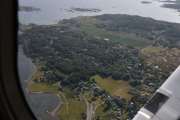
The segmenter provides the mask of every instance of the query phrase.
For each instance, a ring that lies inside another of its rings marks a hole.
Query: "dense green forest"
[[[32,58],[34,63],[38,66],[38,70],[39,74],[35,77],[33,77],[34,84],[45,83],[50,86],[58,83],[58,88],[57,90],[63,99],[64,103],[59,112],[59,116],[61,120],[124,120],[131,119],[136,113],[151,96],[154,92],[167,78],[171,73],[180,63],[180,24],[170,23],[154,20],[150,18],[145,18],[137,16],[121,15],[114,15],[107,14],[103,15],[90,17],[78,17],[61,21],[57,24],[53,25],[32,25],[24,26],[20,29],[22,33],[19,37],[19,41],[28,57]],[[95,112],[89,112],[88,105],[92,105],[92,109]],[[75,111],[71,110],[66,112],[67,105],[69,109],[78,109]],[[68,101],[68,105],[64,104]],[[80,103],[81,107],[77,107]]]

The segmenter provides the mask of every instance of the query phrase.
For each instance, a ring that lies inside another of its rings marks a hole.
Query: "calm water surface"
[[[28,79],[32,78],[31,77],[31,75],[35,70],[36,68],[31,59],[26,56],[23,51],[22,46],[19,46],[18,53],[18,68],[19,76],[23,85],[23,88],[27,86]]]
[[[23,6],[30,6],[38,8],[42,9],[40,10],[42,11],[26,12],[19,12],[20,19],[19,17],[19,19],[21,23],[27,24],[31,23],[42,24],[53,24],[58,22],[59,20],[66,19],[78,16],[90,16],[99,15],[107,13],[112,14],[122,14],[137,15],[146,17],[150,17],[155,19],[160,20],[180,23],[180,18],[179,13],[175,10],[161,7],[162,3],[158,2],[158,0],[145,0],[153,2],[149,4],[144,4],[140,3],[144,0],[20,0],[19,4]],[[100,12],[70,12],[66,10],[72,8],[94,8],[99,9],[102,11]]]
[[[33,73],[36,69],[35,65],[33,64],[32,60],[25,55],[21,46],[19,46],[18,55],[18,70],[21,84],[25,94],[26,100],[27,100],[29,105],[33,112],[39,120],[41,119],[46,120],[56,120],[56,118],[55,117],[51,117],[47,112],[48,111],[52,111],[58,105],[60,101],[56,94],[52,94],[44,93],[40,94],[34,93],[28,94],[30,93],[26,92],[27,88],[27,83],[28,81],[31,77]]]

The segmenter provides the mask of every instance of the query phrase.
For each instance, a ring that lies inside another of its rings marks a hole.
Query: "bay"
[[[27,24],[33,23],[36,24],[54,24],[63,19],[68,19],[73,17],[82,16],[91,16],[105,14],[122,14],[137,15],[145,17],[149,17],[153,18],[157,20],[161,20],[165,21],[172,22],[180,23],[180,18],[179,14],[176,10],[162,7],[163,3],[164,2],[160,2],[157,0],[146,0],[150,2],[150,4],[143,4],[142,1],[145,1],[143,0],[19,0],[19,5],[22,6],[29,6],[42,9],[40,11],[36,11],[28,12],[23,11],[19,12],[19,19],[20,23]],[[102,11],[96,12],[82,12],[78,11],[72,12],[68,11],[72,8],[78,8],[88,9],[90,8],[95,9],[99,9]]]

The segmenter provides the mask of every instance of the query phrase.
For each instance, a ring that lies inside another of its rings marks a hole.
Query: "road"
[[[83,95],[82,97],[84,100],[86,104],[86,120],[93,120],[93,119],[95,115],[95,103],[92,102],[91,104]]]

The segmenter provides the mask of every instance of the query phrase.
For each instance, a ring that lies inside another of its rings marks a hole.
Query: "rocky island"
[[[19,6],[19,11],[22,12],[22,11],[27,12],[40,11],[40,8],[37,8],[29,6]]]
[[[151,4],[153,2],[149,1],[143,1],[140,3],[145,4]]]
[[[100,12],[101,10],[100,9],[92,8],[70,8],[72,9],[68,9],[67,11],[72,12]]]
[[[166,0],[164,1],[160,1],[165,3],[161,6],[168,8],[174,9],[178,11],[179,13],[180,11],[180,0]]]
[[[27,26],[28,29],[23,29],[23,33],[19,37],[19,41],[28,57],[32,58],[37,67],[37,71],[33,76],[31,81],[28,86],[29,91],[46,92],[56,94],[62,99],[62,106],[55,112],[53,112],[53,115],[57,115],[60,120],[123,120],[132,119],[137,112],[151,96],[154,92],[167,78],[171,73],[180,63],[180,24],[164,22],[142,17],[116,14],[112,15],[106,13],[105,15],[86,17],[78,17],[61,21],[57,24],[53,25],[34,25],[30,27]]]

